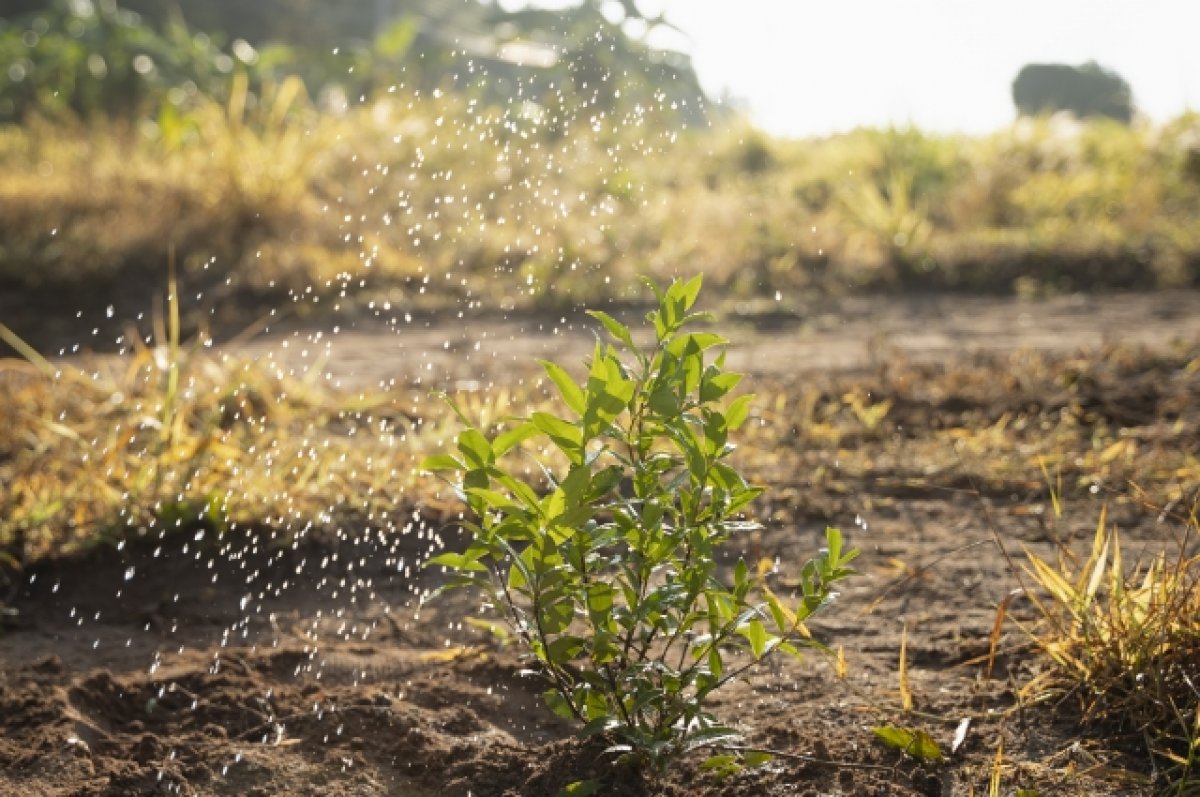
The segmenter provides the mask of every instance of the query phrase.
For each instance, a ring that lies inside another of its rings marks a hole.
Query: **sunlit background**
[[[1165,121],[1200,103],[1200,51],[1194,35],[1200,28],[1200,5],[1186,0],[1052,0],[1021,0],[991,5],[943,0],[817,2],[813,0],[641,0],[637,7],[649,15],[662,14],[669,23],[650,34],[651,42],[690,53],[703,86],[715,97],[726,97],[743,106],[757,123],[772,133],[789,136],[823,135],[862,126],[913,125],[929,131],[983,133],[1007,126],[1014,118],[1010,84],[1026,63],[1099,63],[1120,73],[1131,85],[1139,112],[1156,121]],[[504,0],[506,8],[526,5],[518,0]],[[567,2],[533,3],[553,8]]]

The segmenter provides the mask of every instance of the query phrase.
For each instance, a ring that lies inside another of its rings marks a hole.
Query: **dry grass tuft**
[[[1196,553],[1197,521],[1194,512],[1183,521],[1184,529],[1173,552],[1159,552],[1146,563],[1129,566],[1123,559],[1118,531],[1107,526],[1107,512],[1102,510],[1087,560],[1078,562],[1064,549],[1055,563],[1028,552],[1026,570],[1038,589],[1026,592],[1038,610],[1039,620],[1029,631],[1036,647],[1044,653],[1053,667],[1026,686],[1026,693],[1041,699],[1070,699],[1078,702],[1085,723],[1142,738],[1163,769],[1159,775],[1172,794],[1188,794],[1200,777],[1200,553]]]

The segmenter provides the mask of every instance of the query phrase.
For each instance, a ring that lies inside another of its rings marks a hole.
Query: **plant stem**
[[[760,753],[783,759],[839,768],[875,771],[895,771],[894,766],[832,760],[801,754],[754,746],[736,745],[713,744],[703,745],[692,749],[709,749],[726,752],[741,753]]]

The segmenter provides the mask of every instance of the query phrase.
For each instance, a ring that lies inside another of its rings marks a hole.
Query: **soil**
[[[0,795],[445,795],[554,797],[572,782],[596,778],[602,795],[986,795],[999,756],[1003,795],[1025,787],[1043,794],[1147,794],[1145,749],[1078,727],[1069,701],[1028,705],[1017,695],[1034,671],[1016,630],[1005,631],[991,679],[983,671],[997,606],[1019,583],[1004,552],[1049,551],[1055,540],[1090,540],[1096,513],[1087,511],[1050,529],[1045,495],[984,494],[961,488],[902,490],[885,473],[837,496],[811,496],[801,474],[778,474],[782,495],[802,495],[791,510],[771,514],[752,555],[779,557],[785,572],[817,551],[826,522],[841,526],[862,553],[859,575],[812,630],[844,648],[849,676],[838,681],[833,662],[815,654],[799,662],[773,661],[719,694],[713,710],[743,730],[746,745],[782,752],[763,767],[722,778],[704,769],[699,752],[659,775],[623,765],[599,743],[580,741],[540,704],[542,687],[515,649],[465,619],[486,616],[460,592],[419,605],[438,577],[413,566],[430,541],[417,533],[382,539],[366,526],[346,536],[278,543],[267,529],[231,540],[196,533],[41,564],[23,573],[0,631]],[[988,299],[857,300],[802,316],[746,307],[729,327],[732,366],[783,384],[878,368],[896,355],[937,362],[1026,346],[1073,353],[1128,339],[1164,351],[1176,339],[1200,342],[1200,296],[1180,293],[1103,298],[1069,297],[1038,303]],[[281,341],[317,341],[314,331],[293,328],[230,350],[323,370],[345,387],[398,381],[487,385],[524,377],[530,358],[548,352],[569,361],[591,345],[580,325],[559,320],[424,321],[394,335],[383,320],[365,319],[335,336],[321,360]],[[1093,398],[1129,427],[1159,422],[1168,393],[1101,382]],[[1112,509],[1128,551],[1159,548],[1172,532],[1171,521],[1125,503]],[[888,722],[925,730],[940,744],[947,760],[928,764],[875,741],[871,728]],[[900,713],[899,667],[903,637],[916,712]],[[1195,430],[1200,388],[1192,378],[1183,420]],[[999,417],[1012,399],[999,389],[977,410]],[[896,404],[909,425],[938,423],[927,411]],[[965,722],[965,737],[952,753],[952,738]]]

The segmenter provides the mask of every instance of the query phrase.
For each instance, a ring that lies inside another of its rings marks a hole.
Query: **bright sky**
[[[1200,0],[898,0],[638,0],[646,14],[662,9],[687,37],[669,37],[672,46],[690,51],[702,82],[714,97],[725,90],[747,102],[753,120],[772,133],[797,136],[830,133],[862,125],[913,124],[935,131],[988,132],[1012,122],[1011,82],[1022,65],[1032,62],[1082,63],[1092,59],[1120,73],[1131,85],[1138,108],[1157,121],[1200,107]]]
[[[1022,65],[1032,62],[1080,63],[1092,59],[1117,71],[1131,84],[1138,107],[1154,119],[1165,119],[1200,105],[1200,1],[1184,0],[903,0],[655,0],[688,36],[696,68],[707,89],[719,93],[723,88],[747,101],[753,118],[770,132],[795,135],[818,134],[859,126],[914,123],[930,130],[984,132],[1007,125],[1012,119],[1011,82]]]

